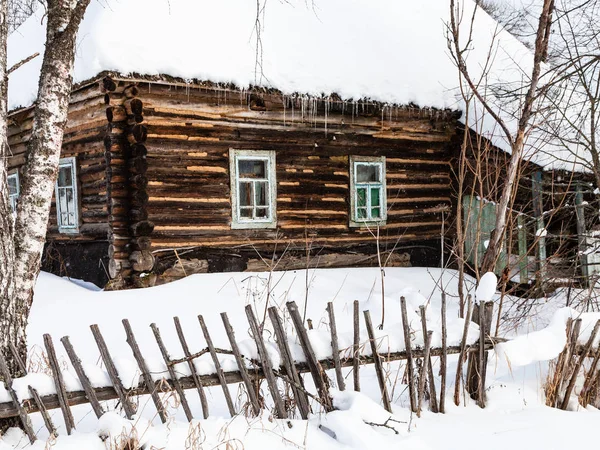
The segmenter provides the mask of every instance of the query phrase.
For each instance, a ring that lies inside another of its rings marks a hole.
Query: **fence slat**
[[[110,353],[106,345],[106,343],[97,324],[90,325],[90,328],[98,348],[105,367],[117,395],[128,419],[131,420],[135,413],[135,409],[127,397],[126,393],[119,375]]]
[[[98,400],[94,389],[81,364],[81,361],[77,355],[70,341],[68,336],[64,336],[61,341],[80,381],[94,412],[99,419],[105,412]]]
[[[217,355],[211,338],[202,315],[199,315],[198,318],[201,328],[215,367],[219,381],[221,385],[226,401],[230,414],[233,418],[236,414],[235,408],[225,379],[224,372],[221,366]]]
[[[430,407],[432,412],[436,413],[438,412],[437,397],[435,386],[435,381],[432,362],[431,357],[427,356],[427,365],[428,369],[427,372],[429,388],[430,398]],[[422,330],[424,342],[428,334],[428,331],[426,321],[426,311],[424,305],[419,305],[422,326]]]
[[[43,335],[44,342],[52,373],[59,403],[64,419],[65,425],[68,435],[70,435],[75,427],[74,419],[68,403],[63,377],[58,362],[51,336],[48,333]]]
[[[222,312],[221,317],[235,358],[250,401],[254,414],[259,415],[261,410],[260,405],[256,391],[256,389],[250,378],[242,355],[235,339],[235,333],[230,323],[226,312]]]
[[[28,385],[28,390],[38,409],[43,419],[45,425],[50,435],[57,435],[56,429],[51,419],[47,409],[41,399],[37,390],[30,385]],[[25,364],[19,352],[12,342],[9,342],[9,347],[12,354],[20,369],[24,375],[27,375],[27,369]]]
[[[360,392],[360,380],[359,376],[360,364],[360,322],[359,301],[355,300],[353,303],[353,344],[352,351],[353,371],[354,391]]]
[[[424,392],[425,384],[427,377],[427,373],[429,370],[430,354],[431,344],[431,340],[433,332],[430,330],[424,338],[425,346],[425,353],[422,362],[422,368],[419,379],[418,390],[418,396],[417,417],[420,417],[422,408],[422,403],[424,396]]]
[[[178,317],[173,318],[177,334],[190,370],[197,391],[200,399],[204,419],[209,418],[209,410],[206,396],[203,385],[197,372],[194,364],[190,350]]]
[[[379,385],[384,407],[391,414],[392,410],[382,365],[381,358],[378,351],[377,344],[371,319],[370,312],[367,310],[363,312],[367,331],[372,352],[374,361],[375,369]]]
[[[0,352],[0,374],[2,375],[6,389],[9,393],[11,400],[18,412],[22,424],[31,444],[35,442],[37,438],[33,430],[29,416],[20,402],[12,386],[13,380],[2,352]]]
[[[160,331],[154,322],[150,326],[152,330],[164,361],[170,376],[173,385],[177,393],[187,419],[189,423],[194,419],[184,391],[182,388],[173,365],[171,364],[170,357],[160,334]]]
[[[274,329],[276,340],[288,378],[293,381],[290,385],[299,410],[302,418],[307,419],[310,412],[310,405],[306,393],[299,388],[303,386],[302,380],[297,371],[287,339],[277,308],[273,306],[268,309],[269,316]]]
[[[334,310],[332,302],[328,302],[327,306],[327,310],[329,318],[330,331],[331,337],[332,355],[335,367],[336,379],[338,384],[338,388],[341,392],[345,390],[345,383],[342,370],[340,361],[338,340]]]
[[[407,367],[409,396],[412,413],[417,411],[417,403],[415,394],[414,379],[415,381],[414,373],[412,352],[411,345],[411,336],[406,305],[406,300],[404,296],[400,297],[402,321],[404,334],[405,348],[407,356]]]
[[[287,302],[286,305],[292,319],[307,361],[312,376],[324,409],[328,412],[333,410],[331,397],[330,396],[327,378],[315,354],[311,344],[299,313],[298,308],[295,302]]]
[[[440,388],[439,413],[445,413],[446,377],[447,379],[447,334],[446,311],[446,295],[443,291],[441,295],[442,333],[442,353],[440,357],[440,375],[441,381]]]
[[[165,409],[157,392],[156,385],[151,376],[142,354],[140,350],[129,322],[128,319],[123,319],[122,321],[127,337],[126,341],[130,347],[136,360],[142,376],[143,381],[146,387],[157,410],[157,412],[162,423],[166,423],[167,417]]]
[[[252,309],[252,305],[246,305],[245,310],[248,321],[258,352],[264,374],[276,408],[278,418],[282,419],[286,419],[288,415],[277,385],[277,381],[273,373],[273,369],[263,338],[262,333]]]

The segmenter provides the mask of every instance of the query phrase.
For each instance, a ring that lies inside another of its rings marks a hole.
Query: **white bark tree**
[[[25,355],[26,351],[26,328],[33,297],[33,291],[38,274],[46,235],[49,214],[57,173],[72,84],[72,79],[77,31],[90,0],[46,0],[46,15],[47,29],[45,48],[39,82],[37,99],[34,109],[32,132],[27,148],[27,162],[23,171],[21,190],[16,217],[13,224],[8,195],[7,170],[7,159],[10,154],[7,138],[7,92],[8,74],[6,57],[8,26],[7,20],[8,0],[0,0],[0,143],[0,240],[0,347],[13,371],[17,370],[7,346],[10,341]]]

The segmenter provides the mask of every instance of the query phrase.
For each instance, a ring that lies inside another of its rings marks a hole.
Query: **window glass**
[[[58,186],[61,187],[65,187],[72,186],[73,182],[72,181],[72,166],[68,165],[70,166],[64,166],[59,168],[58,181]]]
[[[238,176],[241,178],[260,178],[264,179],[266,171],[265,167],[267,162],[263,160],[256,160],[240,159],[238,162]]]
[[[18,187],[19,189],[18,182],[18,177],[14,175],[9,175],[8,178],[9,196],[16,195],[18,195]]]
[[[356,167],[356,183],[376,182],[380,182],[379,164],[362,164],[358,163]]]

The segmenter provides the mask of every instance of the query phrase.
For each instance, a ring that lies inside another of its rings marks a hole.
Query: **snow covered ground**
[[[99,422],[86,404],[73,408],[77,424],[77,433],[66,437],[59,409],[53,412],[53,420],[61,427],[59,439],[45,442],[47,436],[40,417],[33,415],[34,426],[42,439],[30,448],[63,450],[119,448],[115,443],[122,436],[137,435],[144,448],[169,449],[365,449],[400,448],[406,449],[471,448],[557,449],[587,447],[596,439],[593,433],[600,417],[594,407],[572,413],[544,407],[543,388],[548,360],[555,357],[564,345],[564,326],[566,317],[577,313],[564,307],[564,299],[561,295],[538,302],[533,319],[509,333],[522,335],[498,351],[498,358],[491,357],[488,378],[488,407],[483,411],[467,398],[459,408],[452,404],[455,359],[450,360],[446,415],[425,412],[420,419],[410,415],[406,386],[401,383],[403,366],[396,362],[387,366],[394,411],[393,417],[382,408],[375,372],[371,366],[361,368],[361,393],[335,391],[334,402],[338,410],[328,414],[316,413],[307,421],[295,419],[288,421],[271,419],[269,409],[259,418],[248,418],[242,414],[230,419],[220,387],[208,388],[210,418],[188,424],[180,408],[170,401],[168,424],[160,425],[153,405],[145,397],[140,400],[140,412],[133,422],[126,421],[118,411],[108,412]],[[32,362],[39,361],[43,333],[50,333],[57,344],[60,358],[67,364],[58,339],[67,334],[87,367],[96,366],[91,378],[96,385],[108,384],[98,363],[99,357],[89,329],[92,322],[99,325],[126,381],[134,384],[136,375],[121,323],[122,318],[130,319],[145,357],[149,359],[155,377],[160,378],[164,369],[148,324],[157,323],[173,358],[179,348],[171,317],[179,316],[193,352],[205,347],[196,316],[202,313],[218,347],[229,348],[218,313],[227,311],[238,339],[250,352],[244,306],[250,303],[261,318],[266,305],[279,307],[283,314],[286,301],[295,300],[303,313],[304,301],[315,328],[310,338],[321,355],[331,353],[325,307],[328,300],[334,303],[342,348],[348,345],[348,334],[351,328],[352,302],[359,299],[361,310],[370,309],[374,325],[381,322],[381,282],[379,269],[320,269],[279,273],[234,273],[195,275],[168,285],[143,290],[101,292],[43,273],[39,279],[28,332]],[[386,269],[385,284],[386,317],[384,329],[378,332],[384,349],[398,349],[404,346],[400,331],[399,297],[406,296],[414,330],[413,345],[422,341],[415,311],[421,303],[427,305],[429,329],[439,331],[440,285],[448,292],[449,342],[458,342],[462,321],[457,318],[456,274],[452,271],[416,268]],[[21,432],[12,429],[0,442],[0,450],[31,447]],[[196,417],[202,417],[199,400],[191,390],[187,396]],[[586,338],[597,315],[585,315],[582,340]],[[208,358],[201,357],[197,365],[204,374],[215,370]],[[32,382],[51,391],[52,387],[39,373]],[[233,385],[232,392],[238,407],[246,400]],[[70,388],[77,389],[77,380],[65,372]],[[224,354],[222,361],[226,369],[232,367],[231,358]],[[348,369],[344,371],[350,386],[352,377]],[[107,402],[106,409],[114,409],[114,402]],[[474,325],[471,339],[476,339],[477,329]],[[373,426],[366,423],[384,424],[390,427]],[[25,388],[16,389],[25,397]]]

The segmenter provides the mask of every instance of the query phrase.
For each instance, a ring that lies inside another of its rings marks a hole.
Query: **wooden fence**
[[[234,332],[226,313],[221,313],[222,322],[230,343],[231,349],[216,348],[201,314],[198,319],[207,347],[192,354],[178,318],[174,317],[174,324],[184,355],[183,359],[172,359],[163,341],[159,328],[154,324],[150,325],[170,378],[154,381],[128,320],[121,321],[141,376],[140,384],[131,390],[124,387],[103,336],[97,324],[90,327],[112,386],[97,388],[93,387],[68,336],[62,337],[61,341],[84,391],[67,392],[51,335],[44,335],[44,343],[57,394],[41,396],[32,385],[28,387],[32,399],[20,402],[12,386],[12,379],[4,359],[0,352],[0,374],[11,397],[11,402],[0,403],[0,418],[19,417],[32,443],[36,439],[29,416],[32,412],[40,412],[50,434],[56,434],[56,429],[47,411],[60,407],[68,435],[76,428],[70,406],[88,403],[98,418],[104,414],[103,401],[117,399],[129,420],[136,412],[136,406],[132,399],[142,395],[150,395],[162,423],[167,421],[166,407],[159,393],[175,392],[189,422],[194,418],[185,391],[195,390],[199,396],[204,419],[210,415],[204,388],[221,385],[229,411],[232,416],[241,412],[235,408],[229,388],[230,384],[243,383],[251,411],[257,415],[264,407],[259,388],[260,380],[265,380],[273,401],[274,416],[285,419],[297,408],[299,415],[305,420],[311,412],[311,400],[326,411],[333,410],[329,380],[326,370],[333,369],[339,390],[346,390],[346,381],[342,372],[342,367],[352,367],[353,389],[360,392],[360,372],[362,364],[374,364],[380,389],[383,406],[391,413],[391,399],[387,388],[383,363],[401,360],[407,360],[406,370],[411,410],[419,415],[425,400],[429,399],[429,408],[435,412],[445,412],[446,355],[459,354],[459,385],[462,378],[462,362],[468,362],[465,385],[471,396],[484,406],[485,369],[488,351],[495,345],[490,336],[493,303],[474,305],[479,313],[472,318],[482,323],[479,342],[467,346],[468,319],[465,324],[464,335],[460,346],[446,346],[445,299],[443,295],[442,304],[442,347],[430,348],[432,332],[427,329],[424,306],[420,309],[422,330],[425,342],[423,347],[411,348],[411,330],[408,324],[405,298],[401,298],[402,320],[406,346],[404,351],[380,354],[369,311],[363,311],[363,318],[369,339],[371,355],[361,354],[359,303],[354,301],[352,350],[349,357],[344,357],[348,352],[339,348],[336,322],[332,303],[328,303],[327,308],[331,338],[332,358],[318,360],[296,304],[289,301],[286,306],[307,362],[299,363],[294,361],[277,307],[269,307],[268,312],[281,358],[281,367],[273,367],[268,355],[262,331],[264,325],[258,322],[250,305],[244,309],[257,350],[258,360],[249,359],[242,354],[236,341]],[[217,373],[199,376],[193,363],[195,359],[207,353],[211,355]],[[218,354],[233,355],[237,364],[237,371],[223,371]],[[440,357],[441,392],[437,395],[431,357]],[[310,373],[317,393],[310,393],[304,386],[302,373]],[[191,376],[179,377],[175,371],[175,364],[187,363]],[[280,392],[280,382],[288,386],[294,401],[285,402]],[[10,347],[22,371],[26,374],[26,367],[15,348]],[[247,361],[252,363],[252,369],[248,368]]]

